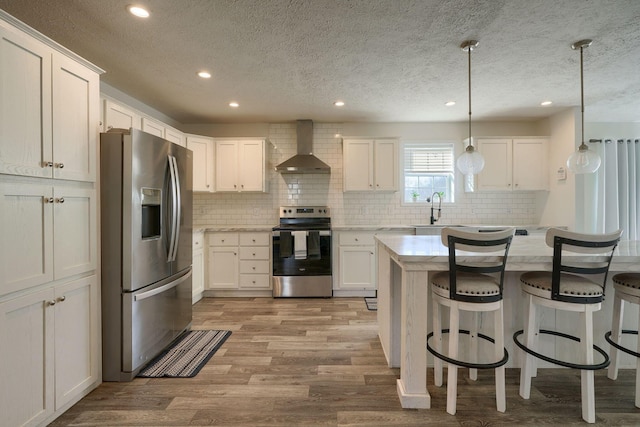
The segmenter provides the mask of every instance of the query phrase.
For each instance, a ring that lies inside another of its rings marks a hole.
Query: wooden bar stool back
[[[605,293],[606,280],[613,253],[621,235],[621,230],[607,234],[582,234],[553,228],[546,231],[546,244],[553,248],[553,264],[552,271],[529,271],[520,276],[522,290],[526,298],[525,313],[525,329],[516,332],[513,337],[514,341],[525,353],[521,367],[520,386],[520,396],[529,400],[532,379],[537,373],[536,358],[565,367],[581,370],[582,418],[592,424],[595,419],[594,370],[607,368],[609,361],[608,355],[600,348],[593,344],[593,312],[600,310]],[[539,329],[537,314],[537,306],[543,306],[558,310],[580,313],[580,337],[576,337],[563,332]],[[580,361],[576,363],[557,359],[539,353],[539,334],[546,334],[580,342]],[[594,350],[601,354],[604,361],[600,363],[594,363]],[[523,344],[517,337],[524,333]]]
[[[612,329],[605,336],[606,340],[610,343],[611,347],[610,355],[611,357],[611,363],[608,369],[608,378],[615,380],[617,378],[619,366],[619,351],[630,355],[636,357],[636,377],[635,400],[635,406],[640,408],[640,338],[638,341],[636,351],[621,345],[621,339],[623,334],[629,334],[638,335],[638,330],[640,330],[640,315],[638,319],[635,330],[623,330],[622,327],[624,311],[624,303],[634,304],[640,306],[640,273],[621,273],[613,276],[612,280],[614,285],[615,294],[614,299]]]
[[[427,336],[427,349],[434,357],[434,373],[436,386],[443,386],[443,362],[447,362],[447,412],[453,415],[456,411],[457,383],[457,375],[458,367],[470,368],[470,379],[477,380],[477,369],[495,369],[497,411],[506,411],[505,386],[505,365],[508,360],[508,353],[504,347],[503,302],[503,289],[504,273],[508,252],[515,231],[512,227],[502,231],[482,232],[465,230],[458,228],[443,228],[441,235],[442,243],[449,248],[449,270],[434,274],[430,279],[433,309],[433,331]],[[494,361],[490,363],[475,363],[478,359],[478,337],[493,343]],[[494,338],[479,333],[479,323],[478,316],[480,312],[494,312]],[[470,335],[470,362],[459,359],[459,333]],[[460,311],[473,312],[474,319],[470,330],[460,330]],[[482,262],[465,260],[465,252],[483,253],[488,259]],[[442,329],[441,306],[449,307],[449,329]],[[442,348],[442,333],[449,334],[448,353],[444,354]],[[433,348],[428,341],[433,337]]]

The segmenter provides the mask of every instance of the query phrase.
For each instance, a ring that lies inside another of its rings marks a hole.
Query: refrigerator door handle
[[[170,175],[170,180],[169,182],[171,198],[171,208],[170,231],[170,236],[168,244],[168,251],[167,262],[171,262],[175,260],[175,256],[174,252],[175,248],[177,226],[176,222],[178,214],[177,215],[176,192],[176,175],[175,166],[172,155],[168,155],[168,159]]]
[[[175,196],[174,205],[175,207],[174,212],[176,213],[175,230],[174,246],[173,253],[173,257],[172,261],[175,261],[177,256],[179,244],[180,232],[180,226],[182,213],[181,190],[181,186],[179,176],[179,171],[176,156],[171,156],[174,166],[174,184],[175,190],[174,194]]]
[[[169,283],[154,289],[137,294],[133,295],[133,301],[140,301],[151,297],[164,292],[172,288],[176,287],[189,278],[193,274],[191,269],[189,272],[177,279]]]

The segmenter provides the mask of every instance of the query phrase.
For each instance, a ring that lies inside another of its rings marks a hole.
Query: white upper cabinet
[[[165,127],[162,123],[144,116],[142,119],[142,130],[150,134],[163,138],[165,137]]]
[[[131,129],[129,128],[141,129],[141,117],[133,110],[105,98],[104,105],[104,124],[103,128],[105,132],[111,129]]]
[[[477,176],[477,186],[479,191],[503,191],[548,190],[548,138],[477,138],[477,149],[483,155],[485,162],[484,168]]]
[[[52,60],[53,50],[46,45],[25,35],[9,31],[0,25],[0,111],[0,173],[44,177],[52,177],[53,171],[51,119],[51,103],[52,91],[51,86]]]
[[[167,126],[164,133],[164,139],[181,146],[186,147],[186,140],[185,135],[181,132],[177,130]]]
[[[214,192],[213,180],[214,174],[214,142],[213,138],[195,135],[186,135],[186,147],[193,151],[193,191],[200,192]]]
[[[67,57],[55,54],[53,62],[53,144],[54,178],[83,181],[96,181],[96,154],[99,131],[100,114],[99,109],[99,75]]]
[[[85,181],[96,181],[96,148],[99,125],[99,76],[96,72],[56,51],[45,44],[20,32],[12,31],[0,24],[0,83],[2,87],[0,101],[0,173],[17,175]]]
[[[344,163],[343,174],[343,191],[397,191],[398,187],[398,141],[394,139],[344,139],[343,144],[343,159]]]
[[[266,158],[265,147],[265,141],[261,139],[256,140],[217,140],[215,144],[216,148],[215,157],[215,171],[216,191],[233,192],[249,191],[254,192],[266,192],[265,167]]]

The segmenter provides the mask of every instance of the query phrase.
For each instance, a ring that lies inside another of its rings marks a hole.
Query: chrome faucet
[[[434,192],[431,197],[430,200],[431,204],[430,213],[431,211],[430,220],[430,224],[432,225],[440,219],[441,215],[441,211],[442,197],[440,193],[438,192]],[[434,199],[436,195],[438,196],[439,200],[439,202],[437,210],[437,218],[434,217]],[[429,199],[426,200],[429,201]]]

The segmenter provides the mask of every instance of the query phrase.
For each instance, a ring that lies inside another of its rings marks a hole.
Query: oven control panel
[[[330,209],[325,206],[281,206],[279,213],[280,218],[330,218]]]

